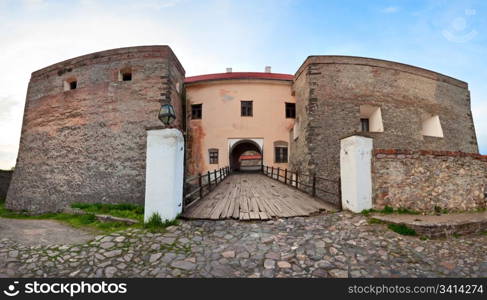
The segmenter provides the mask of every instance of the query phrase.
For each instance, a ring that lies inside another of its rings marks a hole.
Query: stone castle
[[[186,139],[186,174],[191,175],[229,166],[236,171],[246,165],[245,160],[276,167],[336,179],[340,177],[340,139],[356,134],[374,138],[373,189],[374,205],[381,208],[385,205],[429,210],[438,207],[454,210],[467,210],[485,207],[486,157],[479,155],[470,105],[470,96],[467,83],[429,70],[394,62],[368,58],[340,56],[309,56],[294,75],[272,73],[269,67],[263,72],[233,72],[230,68],[224,73],[185,77],[185,70],[169,46],[140,46],[98,52],[63,61],[32,73],[27,93],[18,160],[7,197],[7,208],[38,212],[59,211],[73,202],[144,203],[146,130],[162,127],[157,115],[161,104],[170,103],[175,108],[176,120],[171,126],[182,130]]]

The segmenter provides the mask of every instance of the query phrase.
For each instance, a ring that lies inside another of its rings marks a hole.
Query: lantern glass
[[[158,116],[162,123],[166,125],[166,126],[172,123],[176,118],[173,106],[170,104],[163,104],[160,109],[159,116]]]

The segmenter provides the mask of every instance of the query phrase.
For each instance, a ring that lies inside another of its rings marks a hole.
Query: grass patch
[[[384,224],[384,222],[378,219],[374,218],[370,218],[368,221],[369,224]]]
[[[144,210],[143,206],[131,204],[106,204],[96,203],[92,204],[82,203],[74,203],[70,207],[82,210],[86,213],[84,214],[49,213],[38,215],[32,215],[25,211],[18,212],[6,209],[4,203],[4,199],[0,199],[0,217],[19,219],[39,219],[37,220],[48,219],[62,221],[76,228],[82,227],[92,229],[106,233],[129,228],[144,228],[152,232],[162,232],[166,227],[180,224],[177,219],[170,221],[167,220],[163,221],[159,214],[152,215],[148,222],[144,223]],[[138,221],[139,223],[131,225],[116,221],[104,222],[97,220],[95,214],[101,214],[124,218],[130,218]]]
[[[152,232],[163,231],[166,227],[178,225],[180,223],[179,222],[176,217],[176,219],[169,221],[170,220],[165,220],[163,221],[161,217],[158,213],[153,213],[147,222],[144,223],[144,228],[147,229]]]
[[[395,210],[394,208],[387,206],[386,206],[381,210],[372,209],[364,210],[360,213],[364,215],[364,216],[368,216],[372,213],[391,214],[395,213],[400,214],[411,214],[415,215],[420,214],[419,212],[411,210],[404,208],[399,208]]]
[[[410,228],[403,224],[389,224],[388,227],[391,230],[399,234],[403,235],[416,236],[417,234],[415,230]]]
[[[106,204],[96,203],[92,204],[84,203],[75,203],[70,206],[74,208],[80,209],[88,213],[109,215],[117,217],[133,219],[143,223],[144,214],[144,210],[143,206],[131,204]]]
[[[86,228],[107,233],[131,227],[137,227],[138,224],[133,225],[129,225],[119,222],[102,222],[97,220],[94,213],[80,214],[54,213],[49,213],[37,215],[31,215],[26,212],[18,212],[9,210],[5,208],[4,203],[0,202],[0,217],[16,219],[48,220],[55,220],[67,223],[73,227],[78,228]]]

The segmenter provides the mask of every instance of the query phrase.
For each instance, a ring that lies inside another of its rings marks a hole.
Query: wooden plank
[[[249,213],[250,219],[256,220],[260,219],[260,217],[259,212],[255,212],[253,211]]]
[[[263,220],[267,220],[271,218],[264,212],[259,212],[260,219]]]
[[[250,218],[249,213],[245,213],[241,212],[240,215],[240,220],[250,220]]]

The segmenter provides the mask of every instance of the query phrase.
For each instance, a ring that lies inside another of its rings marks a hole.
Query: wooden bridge
[[[267,220],[273,218],[291,217],[300,216],[307,216],[321,212],[335,210],[334,207],[290,186],[272,179],[260,173],[237,173],[230,175],[224,180],[213,190],[207,195],[193,204],[188,206],[183,213],[183,217],[190,219],[228,219],[230,218],[244,220]]]

